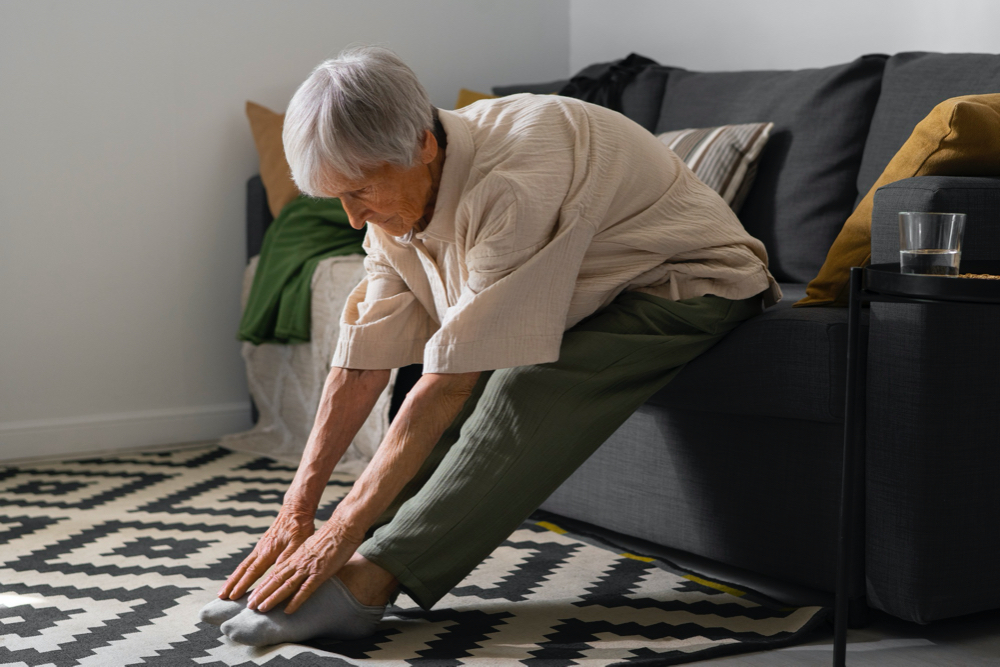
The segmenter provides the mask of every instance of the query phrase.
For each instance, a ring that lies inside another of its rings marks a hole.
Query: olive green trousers
[[[761,312],[760,297],[737,301],[711,296],[674,301],[632,291],[622,293],[609,305],[565,332],[557,362],[484,372],[467,402],[418,472],[381,517],[358,552],[395,576],[402,587],[422,608],[429,609],[491,553],[640,406],[667,383],[690,361],[720,340],[743,321]]]

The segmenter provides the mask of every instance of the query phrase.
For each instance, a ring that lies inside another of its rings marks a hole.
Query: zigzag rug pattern
[[[525,664],[546,667],[574,665],[669,665],[725,654],[779,647],[803,640],[828,612],[820,607],[784,608],[754,594],[701,579],[654,559],[618,553],[595,541],[544,522],[528,521],[431,611],[425,612],[402,594],[373,637],[354,642],[288,644],[258,650],[230,642],[217,628],[198,621],[198,612],[271,523],[295,469],[266,459],[212,447],[3,468],[0,474],[0,664],[30,667],[157,665],[202,665],[207,667],[385,665],[439,666]],[[326,519],[354,481],[349,476],[335,475],[324,494],[318,519]]]

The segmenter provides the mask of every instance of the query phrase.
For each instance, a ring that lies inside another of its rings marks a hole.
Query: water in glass
[[[959,272],[959,267],[961,256],[961,250],[939,249],[918,249],[914,250],[900,250],[901,273],[950,276],[957,276]]]

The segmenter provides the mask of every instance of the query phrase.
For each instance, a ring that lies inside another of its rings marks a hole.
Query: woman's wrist
[[[356,548],[364,541],[368,526],[358,523],[356,519],[339,512],[335,511],[328,521],[319,530],[328,537],[333,539],[336,543],[352,545]]]
[[[287,493],[282,504],[281,513],[293,517],[304,517],[312,520],[315,516],[318,507],[318,503],[312,503],[296,497],[290,497]]]

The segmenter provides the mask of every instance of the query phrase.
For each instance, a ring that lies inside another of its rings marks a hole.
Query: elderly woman
[[[648,131],[614,111],[564,97],[521,95],[480,102],[455,112],[434,109],[411,69],[384,48],[354,49],[318,66],[292,98],[284,124],[284,146],[296,184],[314,197],[339,197],[355,229],[366,225],[367,277],[353,292],[342,315],[342,329],[315,423],[298,470],[275,522],[201,615],[235,641],[258,646],[317,637],[356,638],[373,633],[387,603],[401,590],[429,609],[485,558],[639,406],[674,377],[683,366],[780,296],[761,243],[748,235],[727,205]],[[397,367],[423,362],[424,374],[411,390],[373,460],[327,522],[314,532],[314,514],[329,476]],[[242,597],[274,565],[243,604]]]

